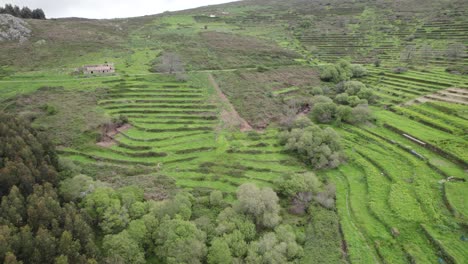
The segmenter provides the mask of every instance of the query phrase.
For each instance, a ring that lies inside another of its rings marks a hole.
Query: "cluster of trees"
[[[189,193],[181,191],[172,199],[163,201],[144,201],[142,190],[131,186],[115,190],[80,174],[63,182],[60,188],[67,200],[77,201],[90,220],[92,225],[98,227],[98,232],[104,235],[102,246],[101,261],[105,263],[146,263],[147,258],[155,258],[160,263],[286,263],[298,261],[303,255],[304,234],[297,234],[297,229],[281,223],[279,199],[275,191],[270,188],[260,188],[252,184],[242,184],[237,191],[237,201],[231,205],[225,202],[221,191],[214,191],[207,197],[195,197]]]
[[[324,66],[321,70],[320,76],[321,80],[328,82],[333,82],[338,83],[342,81],[346,81],[351,79],[352,77],[357,78],[363,77],[363,76],[367,75],[367,70],[362,65],[356,64],[352,64],[346,60],[339,60],[336,64],[332,64]]]
[[[97,263],[98,249],[96,245],[93,231],[87,222],[85,217],[75,203],[65,203],[60,199],[56,187],[60,174],[57,170],[58,166],[57,156],[53,146],[45,137],[37,134],[27,123],[17,119],[10,115],[0,113],[0,224],[0,259],[5,263],[65,263]]]
[[[323,129],[304,116],[302,116],[293,123],[292,127],[279,134],[280,143],[284,146],[286,150],[295,154],[302,158],[307,163],[317,169],[328,168],[334,168],[341,164],[344,159],[344,155],[340,141],[340,136],[330,127]]]
[[[372,89],[368,87],[363,83],[355,79],[351,80],[351,78],[359,78],[367,75],[367,70],[361,65],[354,65],[344,60],[342,60],[333,65],[328,65],[323,68],[321,72],[321,79],[329,82],[333,82],[335,86],[321,88],[317,87],[313,90],[315,96],[308,102],[311,108],[311,112],[310,116],[315,122],[322,123],[329,123],[334,122],[338,123],[345,122],[352,124],[361,124],[372,120],[371,112],[367,105],[377,102],[377,98]]]
[[[14,6],[10,4],[5,4],[5,6],[4,7],[0,7],[0,14],[9,14],[13,16],[28,19],[46,19],[46,17],[44,11],[40,8],[32,10],[28,7],[26,7],[20,8],[20,7],[16,5]]]

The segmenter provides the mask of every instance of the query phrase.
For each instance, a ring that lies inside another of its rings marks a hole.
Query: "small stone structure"
[[[106,64],[94,65],[86,65],[82,67],[82,72],[86,75],[102,74],[115,73],[115,68],[113,63],[104,63]]]

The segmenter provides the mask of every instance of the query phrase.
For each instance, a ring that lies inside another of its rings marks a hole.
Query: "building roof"
[[[112,66],[85,66],[85,69],[88,70],[108,70],[112,69]]]

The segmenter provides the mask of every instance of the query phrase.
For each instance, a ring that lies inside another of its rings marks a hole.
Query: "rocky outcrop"
[[[31,34],[31,30],[28,28],[28,24],[23,20],[8,14],[0,14],[0,42],[7,41],[18,41],[20,44],[28,40]]]

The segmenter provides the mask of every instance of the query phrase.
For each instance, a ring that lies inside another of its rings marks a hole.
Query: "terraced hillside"
[[[0,44],[7,52],[0,54],[0,107],[28,118],[40,130],[62,138],[56,140],[63,162],[111,185],[118,181],[126,183],[118,186],[157,181],[162,175],[181,188],[189,190],[201,201],[208,201],[207,194],[214,190],[222,190],[226,202],[234,201],[238,186],[248,182],[275,188],[282,177],[312,171],[318,175],[322,186],[336,185],[336,197],[328,207],[311,198],[308,202],[314,209],[302,216],[290,215],[286,209],[298,197],[281,197],[281,216],[300,233],[305,230],[309,234],[305,259],[325,263],[468,263],[468,209],[468,79],[466,74],[468,35],[466,1],[455,0],[443,1],[389,1],[347,0],[315,1],[252,0],[138,18],[102,21],[74,19],[32,22],[33,38],[22,47],[12,43]],[[278,134],[300,116],[315,118],[313,110],[319,103],[333,105],[332,116],[338,115],[339,110],[358,108],[349,101],[338,103],[336,91],[340,84],[320,80],[321,67],[341,59],[364,64],[367,75],[351,80],[363,82],[378,99],[358,102],[373,113],[368,122],[359,125],[337,121],[324,122],[314,119],[323,128],[333,128],[340,134],[347,158],[346,163],[335,169],[316,170],[280,145]],[[87,77],[78,74],[75,68],[83,64],[115,61],[116,75]],[[181,70],[173,75],[160,70],[163,54],[173,54]],[[109,124],[111,119],[128,119],[128,123],[116,128]],[[104,137],[95,138],[107,124],[111,128]],[[332,261],[322,261],[331,247],[334,251]],[[68,53],[66,43],[74,42],[72,53]],[[43,47],[34,43],[42,39],[47,40]],[[325,221],[318,212],[329,214]],[[53,28],[48,39],[47,27]],[[107,40],[109,47],[100,48]],[[339,223],[332,222],[339,216]]]
[[[220,189],[228,193],[235,191],[239,185],[246,181],[255,182],[261,185],[271,185],[274,181],[285,173],[306,171],[306,168],[293,158],[282,152],[282,148],[277,144],[276,133],[274,129],[261,134],[251,132],[246,134],[219,130],[220,123],[219,116],[222,104],[207,80],[207,74],[199,74],[192,84],[172,81],[156,76],[127,79],[120,79],[109,91],[105,99],[100,100],[99,104],[110,115],[116,117],[123,115],[128,117],[131,129],[123,130],[113,139],[113,143],[82,150],[62,149],[62,153],[71,159],[79,162],[134,166],[138,165],[151,167],[176,179],[179,186],[190,188]]]

